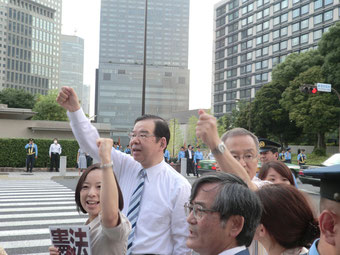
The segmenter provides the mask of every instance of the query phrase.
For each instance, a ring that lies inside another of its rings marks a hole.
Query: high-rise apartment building
[[[84,69],[84,40],[80,37],[69,35],[61,35],[60,46],[61,51],[60,62],[60,85],[72,87],[76,92],[80,100],[85,113],[89,114],[88,106],[82,103],[89,101],[84,97],[87,96],[83,93],[84,87],[83,79]]]
[[[125,130],[131,128],[136,117],[141,116],[143,73],[144,19],[145,1],[131,0],[127,1],[111,0],[101,0],[100,42],[99,68],[97,75],[96,113],[98,122],[110,123],[113,128]],[[170,113],[176,111],[188,110],[189,102],[188,40],[189,18],[189,0],[148,0],[147,38],[146,85],[146,96],[145,113],[154,114],[167,118]]]
[[[316,47],[319,40],[324,32],[340,18],[340,7],[339,0],[251,0],[229,0],[216,3],[214,10],[214,49],[213,60],[214,66],[213,71],[214,77],[212,87],[212,106],[215,116],[221,116],[235,108],[238,100],[250,101],[261,86],[271,81],[271,73],[274,66],[283,61],[288,54],[295,52],[303,52]]]
[[[61,16],[62,0],[0,0],[0,90],[6,88],[23,89],[33,94],[47,94],[49,89],[55,89],[59,88],[59,60],[60,48]]]

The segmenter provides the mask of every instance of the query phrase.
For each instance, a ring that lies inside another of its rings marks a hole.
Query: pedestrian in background
[[[283,162],[285,162],[285,152],[286,152],[284,148],[283,147],[279,155],[279,160]]]
[[[166,163],[169,163],[170,161],[170,154],[168,150],[166,149],[164,153],[164,159]]]
[[[180,149],[179,153],[178,154],[178,162],[181,162],[181,159],[184,158],[185,158],[184,146],[183,145]]]
[[[85,152],[79,148],[78,150],[77,157],[78,170],[78,174],[82,173],[87,167],[87,163],[86,152]]]
[[[60,157],[61,151],[62,153],[62,148],[60,144],[58,142],[57,138],[54,138],[54,140],[52,144],[51,144],[49,149],[50,165],[50,171],[53,171],[53,167],[55,167],[55,171],[58,172],[59,172]]]
[[[125,151],[123,151],[127,154],[130,154],[131,156],[131,150],[129,145],[127,145]]]
[[[26,153],[27,154],[26,159],[26,168],[27,168],[26,172],[31,172],[31,174],[34,167],[35,159],[37,159],[38,155],[38,148],[36,144],[35,145],[34,140],[35,139],[31,138],[29,139],[29,143],[25,145]]]
[[[194,166],[194,152],[191,145],[188,145],[188,149],[185,152],[185,156],[187,159],[187,176],[189,176],[191,172],[195,177]]]
[[[285,162],[287,163],[291,163],[291,149],[289,146],[286,150],[285,155]]]
[[[126,254],[127,244],[127,239],[131,229],[131,225],[126,216],[121,213],[124,205],[122,193],[118,183],[113,172],[113,164],[111,160],[112,139],[98,139],[97,144],[99,151],[99,156],[101,160],[101,164],[96,164],[89,167],[79,179],[75,192],[75,199],[78,211],[88,214],[88,218],[85,224],[90,227],[91,250],[92,254],[120,255]],[[60,250],[52,245],[49,249],[51,255],[58,255]]]
[[[195,171],[196,176],[198,177],[198,164],[200,160],[203,160],[203,154],[200,150],[200,146],[195,147],[197,148],[197,149],[194,155]]]

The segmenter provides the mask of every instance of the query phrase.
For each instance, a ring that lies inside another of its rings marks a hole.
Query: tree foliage
[[[7,104],[9,108],[19,108],[32,109],[34,106],[35,102],[35,98],[31,93],[27,92],[24,90],[18,90],[10,88],[7,88],[1,91],[0,92],[0,103],[5,104]]]
[[[63,121],[67,121],[67,117],[66,110],[59,105],[56,101],[56,99],[58,92],[55,90],[49,93],[49,94],[45,96],[41,95],[38,96],[37,101],[33,109],[33,111],[37,112],[37,114],[31,119],[36,120],[44,120]]]
[[[325,143],[324,139],[325,133],[333,129],[338,125],[337,116],[340,112],[340,108],[336,104],[336,95],[329,93],[305,94],[300,92],[299,87],[305,84],[314,84],[318,82],[324,82],[324,78],[322,74],[321,66],[314,66],[302,73],[291,82],[291,86],[286,89],[282,96],[280,103],[289,113],[289,118],[295,121],[297,126],[302,128],[305,133],[312,133],[318,136],[317,148],[325,148]]]
[[[202,141],[196,137],[196,127],[198,120],[198,118],[194,115],[190,117],[188,121],[187,137],[186,144],[188,146],[190,144],[195,147],[195,146],[203,144],[202,143]]]
[[[176,157],[178,154],[181,146],[182,147],[184,143],[184,141],[183,134],[180,128],[180,127],[179,123],[177,119],[171,119],[169,122],[170,136],[170,140],[167,149],[169,150],[171,157]]]
[[[324,63],[322,67],[322,71],[323,71],[326,82],[331,83],[333,87],[337,89],[340,93],[340,22],[337,22],[334,26],[330,27],[329,31],[323,34],[321,39],[318,44],[318,48],[322,56],[324,56]]]

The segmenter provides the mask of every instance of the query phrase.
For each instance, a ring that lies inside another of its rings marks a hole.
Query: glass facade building
[[[218,2],[214,8],[214,41],[213,64],[212,107],[215,116],[219,117],[234,110],[239,100],[250,101],[254,98],[257,91],[265,84],[271,81],[271,73],[274,66],[283,61],[288,54],[295,52],[302,52],[316,47],[319,40],[324,32],[328,30],[330,26],[340,19],[340,7],[339,0],[316,0],[312,1],[304,0],[231,0]]]
[[[41,94],[46,95],[49,89],[59,89],[59,59],[60,45],[59,45],[61,26],[61,7],[62,0],[0,0],[0,63],[1,67],[0,86],[0,90],[6,88],[23,89],[33,94]]]
[[[82,92],[84,92],[83,74],[84,70],[84,40],[80,37],[69,35],[64,35],[62,34],[60,38],[61,45],[60,70],[60,82],[61,86],[69,86],[73,88],[76,92],[80,100],[85,113],[89,114],[88,106],[83,104],[83,102],[87,102],[89,101],[85,98],[86,94]]]
[[[145,1],[131,0],[127,1],[111,0],[101,0],[100,42],[99,69],[97,73],[96,92],[96,113],[98,122],[110,123],[113,128],[124,130],[131,128],[136,118],[141,115],[144,47],[144,27]],[[148,0],[147,38],[146,83],[146,95],[145,112],[149,114],[156,114],[166,119],[171,112],[187,110],[189,105],[189,81],[188,58],[189,0],[176,0],[172,1],[162,0]]]

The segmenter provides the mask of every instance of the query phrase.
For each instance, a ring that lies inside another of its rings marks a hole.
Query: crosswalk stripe
[[[0,207],[17,206],[25,206],[30,205],[34,206],[51,205],[51,202],[22,202],[20,203],[17,202],[13,203],[4,203],[0,204]],[[73,201],[64,201],[60,202],[56,201],[52,203],[54,204],[52,205],[58,205],[75,204],[75,202]]]
[[[61,190],[55,191],[57,190],[45,190],[41,189],[43,190],[28,190],[16,192],[10,191],[5,191],[1,192],[0,190],[0,196],[5,195],[14,195],[27,194],[28,191],[30,195],[38,194],[42,194],[39,192],[44,192],[44,194],[56,194],[69,193],[73,193],[74,195],[74,191],[73,191],[69,189]]]
[[[79,213],[75,211],[76,212],[60,212],[42,213],[26,213],[14,214],[0,215],[0,219],[12,219],[29,218],[34,218],[51,217],[70,216],[74,216],[79,215]]]
[[[25,210],[25,212],[39,211],[52,211],[69,210],[73,210],[77,207],[73,206],[55,206],[53,207],[27,207],[23,210]],[[7,208],[1,209],[0,207],[0,212],[4,213],[5,212],[22,212],[23,209],[21,208]]]
[[[67,198],[63,197],[57,197],[55,198],[39,198],[39,201],[48,201],[65,200],[74,200],[74,197]],[[37,199],[32,198],[28,199],[24,198],[21,198],[17,199],[0,199],[0,202],[6,202],[23,201],[36,201]]]
[[[75,218],[71,219],[55,219],[45,220],[25,221],[12,221],[0,222],[0,227],[8,227],[21,226],[40,225],[53,225],[66,224],[83,223],[87,220],[86,219],[82,219]]]
[[[53,181],[45,180],[34,181],[16,180],[0,180],[0,246],[4,248],[8,254],[27,255],[48,255],[48,248],[51,244],[49,233],[49,226],[69,225],[83,225],[88,218],[87,214],[77,213],[76,206],[73,190]]]
[[[51,244],[51,240],[49,239],[42,239],[38,240],[32,240],[16,241],[4,242],[0,242],[0,245],[5,249],[17,248],[24,247],[28,248],[29,247],[33,247],[50,246]]]

